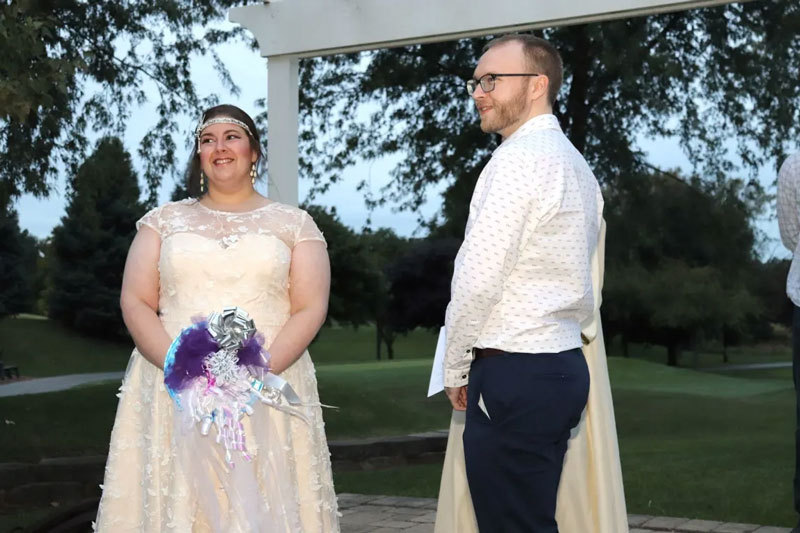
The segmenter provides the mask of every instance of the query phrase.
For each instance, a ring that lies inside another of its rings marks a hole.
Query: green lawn
[[[308,350],[316,364],[348,362],[371,362],[376,361],[376,335],[374,326],[362,326],[357,329],[346,327],[327,327],[322,330]],[[399,360],[416,359],[422,358],[431,359],[435,351],[438,333],[425,330],[414,330],[407,335],[399,336],[394,343],[394,357]],[[386,350],[385,345],[382,349],[382,358],[386,360]]]
[[[632,359],[611,358],[610,364],[628,512],[790,526],[796,521],[791,499],[794,444],[794,395],[790,374],[772,375],[765,379],[733,377],[665,367]],[[391,487],[391,494],[434,497],[438,494],[439,465],[422,465],[371,472],[345,472],[336,474],[337,489],[344,492],[385,493],[384,487]]]
[[[124,370],[132,348],[132,342],[106,342],[83,337],[51,321],[30,315],[0,320],[0,360],[19,367],[25,377],[40,377],[76,373]],[[324,328],[309,349],[316,364],[363,362],[376,361],[375,330],[373,326],[354,328],[333,326]],[[399,360],[430,359],[434,353],[438,333],[424,330],[415,330],[407,335],[398,337],[394,344],[395,358]],[[789,343],[776,343],[751,347],[736,347],[729,350],[730,364],[738,364],[781,361],[792,361]],[[680,359],[681,367],[710,368],[723,366],[721,353],[686,351]],[[666,350],[661,346],[632,344],[629,349],[633,359],[659,363],[666,362]],[[609,355],[620,355],[620,346],[613,344],[608,347]],[[381,355],[386,359],[385,346]]]
[[[794,396],[790,369],[762,370],[716,373],[669,367],[646,360],[657,359],[654,349],[643,358],[609,358],[629,512],[702,518],[790,526],[795,519],[791,503],[794,425]],[[420,331],[398,342],[398,361],[372,361],[373,330],[326,329],[311,350],[317,362],[322,402],[339,406],[340,410],[324,410],[329,439],[400,434],[447,427],[450,411],[442,396],[425,399],[434,336]],[[116,402],[116,384],[102,384],[65,392],[0,399],[0,421],[14,421],[0,428],[0,457],[4,460],[32,460],[45,456],[105,453]],[[335,472],[338,491],[435,497],[438,492],[440,465],[422,465],[366,472]],[[75,356],[85,364],[109,346],[74,338],[69,348],[67,333],[56,329],[53,336],[63,334],[60,360]],[[755,349],[741,349],[732,362],[752,362],[760,357]],[[48,360],[43,354],[35,358],[46,372]],[[779,360],[787,354],[778,349],[770,356]],[[6,343],[4,325],[0,322],[0,337]],[[120,369],[128,354],[119,352]],[[365,362],[334,364],[344,360]]]
[[[52,321],[31,316],[17,318],[7,318],[0,321],[0,359],[9,365],[16,365],[24,377],[42,377],[69,374],[124,370],[131,353],[131,345],[127,343],[117,343],[83,337],[63,327]]]
[[[340,409],[323,409],[329,439],[405,434],[449,426],[450,407],[441,395],[430,399],[425,397],[430,366],[430,361],[413,360],[333,365],[320,365],[317,370],[321,400],[326,404],[336,406]],[[0,398],[0,424],[5,420],[13,421],[0,429],[0,461],[20,460],[31,461],[44,457],[105,454],[116,408],[118,383],[104,383],[66,391],[45,394]]]
[[[724,363],[721,348],[714,346],[682,351],[678,363],[680,367],[702,369],[723,367],[727,365],[733,365],[757,363],[788,362],[792,360],[790,339],[778,338],[772,342],[750,346],[741,346],[728,348],[728,363]],[[667,357],[667,349],[662,346],[647,344],[630,344],[629,349],[629,356],[633,358],[666,365]],[[607,348],[608,354],[613,357],[622,356],[622,350],[617,342],[612,342]]]
[[[43,377],[67,374],[125,370],[133,346],[131,342],[109,342],[83,337],[49,320],[31,315],[15,318],[7,318],[0,321],[0,361],[18,366],[24,377]],[[316,364],[351,362],[371,362],[376,360],[375,339],[375,329],[371,325],[358,328],[326,327],[320,333],[309,350]],[[401,360],[431,358],[435,350],[437,334],[424,330],[415,330],[407,335],[398,337],[394,344],[395,358]],[[382,356],[385,361],[386,353],[384,346]]]

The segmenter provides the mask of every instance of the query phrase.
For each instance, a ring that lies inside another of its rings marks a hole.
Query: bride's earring
[[[200,176],[200,193],[202,194],[204,191],[204,175],[202,170],[201,169]]]
[[[254,162],[251,167],[250,175],[251,177],[251,183],[254,187],[255,186],[256,168],[256,166]]]

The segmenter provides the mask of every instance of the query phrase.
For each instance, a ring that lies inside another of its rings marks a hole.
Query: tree
[[[36,279],[38,251],[38,244],[36,239],[25,230],[20,229],[18,221],[18,215],[15,210],[6,211],[0,210],[0,233],[3,237],[0,241],[0,319],[4,316],[33,311],[36,294]]]
[[[789,142],[800,134],[800,87],[795,82],[800,66],[800,49],[795,45],[800,22],[800,4],[764,0],[726,6],[538,31],[561,50],[565,61],[565,82],[554,109],[567,135],[591,164],[609,199],[607,211],[612,219],[616,211],[628,213],[613,195],[629,186],[624,180],[640,180],[644,186],[635,225],[609,223],[609,245],[635,243],[635,255],[608,265],[609,287],[619,302],[626,297],[631,305],[607,310],[610,325],[668,344],[672,362],[677,364],[679,348],[704,337],[722,338],[724,346],[745,333],[752,323],[764,324],[761,307],[745,280],[756,264],[753,251],[757,240],[750,223],[764,210],[765,193],[754,177],[759,166],[780,159]],[[301,64],[301,138],[304,143],[303,173],[322,191],[340,178],[342,168],[356,161],[401,153],[389,184],[378,197],[366,196],[368,207],[393,200],[410,210],[419,207],[436,185],[446,183],[443,213],[426,223],[432,235],[462,237],[474,182],[499,140],[478,131],[473,105],[464,92],[463,81],[470,77],[486,39],[467,39],[307,60]],[[678,137],[698,176],[682,184],[651,167],[636,142],[642,135]],[[653,223],[639,224],[662,199],[669,200],[671,213],[659,208]],[[736,169],[730,158],[731,140],[744,168]],[[665,289],[671,305],[653,308]],[[742,79],[759,90],[742,91]],[[726,234],[721,245],[716,232]]]
[[[391,300],[389,315],[393,329],[399,333],[406,333],[418,327],[436,329],[443,325],[447,306],[450,300],[450,288],[455,257],[461,242],[454,238],[439,238],[419,241],[389,267],[389,273]]]
[[[734,169],[726,154],[732,139],[752,179],[759,164],[780,159],[790,140],[800,136],[800,85],[795,82],[800,68],[800,48],[795,45],[800,26],[800,3],[764,0],[710,8],[598,23],[546,29],[536,33],[552,41],[562,52],[565,64],[565,83],[554,109],[572,142],[590,162],[602,184],[612,188],[618,176],[640,174],[646,170],[645,155],[638,150],[636,140],[641,135],[676,136],[704,181],[728,178]],[[423,203],[433,186],[443,182],[449,186],[445,199],[453,209],[463,211],[475,180],[498,140],[479,131],[472,103],[467,97],[463,83],[472,73],[486,39],[466,39],[452,42],[408,46],[370,52],[305,60],[301,65],[301,120],[304,145],[303,173],[321,190],[341,178],[341,169],[361,158],[369,160],[389,154],[402,154],[392,174],[393,179],[379,198],[367,197],[368,205],[395,200],[411,210]],[[456,217],[434,222],[454,224],[465,219],[464,213],[454,213]],[[743,79],[752,90],[743,90]]]
[[[793,312],[793,305],[786,293],[786,283],[791,261],[786,259],[776,259],[772,258],[764,262],[759,262],[751,278],[751,285],[755,293],[760,299],[766,320],[771,324],[780,324],[790,329]]]
[[[222,31],[214,27],[232,6],[241,3],[231,0],[151,0],[132,2],[63,0],[59,1],[26,0],[0,3],[0,47],[4,52],[0,73],[0,150],[6,155],[0,159],[0,210],[23,191],[46,196],[59,169],[64,167],[72,174],[84,159],[88,146],[87,129],[109,133],[120,133],[136,107],[154,98],[146,91],[153,86],[158,93],[157,110],[161,118],[141,141],[139,153],[142,157],[152,203],[162,176],[174,170],[176,142],[172,136],[179,133],[176,119],[184,112],[193,117],[216,100],[200,98],[192,81],[190,63],[194,57],[209,55],[214,59],[220,78],[234,95],[238,91],[214,49],[215,45],[244,35],[243,30]]]
[[[704,183],[698,178],[683,180],[675,174],[654,173],[645,175],[620,177],[614,190],[608,194],[605,210],[609,237],[606,248],[606,277],[602,309],[605,328],[609,335],[621,335],[624,347],[630,341],[657,343],[667,347],[669,365],[678,365],[680,349],[703,339],[720,339],[724,348],[747,336],[753,324],[764,322],[762,305],[750,283],[757,262],[754,250],[755,236],[750,213],[758,212],[762,197],[750,194],[742,181],[731,180],[723,183]]]
[[[371,267],[366,250],[354,232],[340,221],[335,208],[328,210],[319,206],[309,205],[304,207],[314,220],[326,239],[331,266],[331,286],[327,320],[333,320],[340,324],[356,327],[368,323],[372,318],[370,301],[377,289],[377,275]]]
[[[397,294],[394,288],[391,276],[391,270],[394,263],[412,244],[407,240],[396,235],[390,228],[380,228],[376,230],[364,230],[360,236],[360,241],[367,251],[370,267],[376,276],[375,283],[375,291],[370,303],[370,308],[376,329],[376,359],[381,360],[381,346],[386,345],[388,359],[394,359],[393,345],[398,333],[404,333],[403,329],[398,331],[394,303]]]
[[[139,200],[140,192],[137,177],[132,168],[131,157],[118,138],[109,137],[100,140],[94,152],[81,166],[71,181],[66,214],[53,232],[52,245],[52,283],[49,301],[49,316],[71,328],[86,334],[103,337],[119,337],[125,334],[119,303],[121,281],[128,249],[136,231],[134,222],[144,214],[144,208]]]
[[[407,240],[398,236],[391,229],[364,230],[361,234],[357,234],[341,222],[334,207],[329,210],[319,206],[305,206],[326,238],[331,265],[331,293],[327,320],[356,328],[372,322],[376,329],[376,358],[381,359],[381,346],[386,345],[388,359],[394,359],[393,344],[396,337],[390,312],[391,294],[386,272],[389,264],[402,254],[407,246]]]

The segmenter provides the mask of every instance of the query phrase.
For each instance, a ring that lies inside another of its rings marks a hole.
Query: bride
[[[323,323],[327,310],[330,276],[325,240],[310,216],[301,209],[268,200],[253,189],[263,155],[254,121],[238,107],[223,105],[206,110],[196,131],[195,148],[189,167],[189,185],[200,197],[165,204],[151,211],[137,222],[138,233],[132,242],[125,268],[121,297],[122,313],[135,345],[120,392],[95,530],[108,532],[137,531],[160,532],[214,531],[241,532],[252,530],[276,532],[339,532],[337,507],[313,364],[306,349]],[[204,315],[236,305],[250,313],[269,353],[271,371],[285,379],[302,399],[304,420],[265,406],[243,419],[252,461],[239,461],[233,470],[252,469],[255,491],[224,491],[227,481],[207,468],[204,483],[191,473],[202,452],[188,445],[172,427],[176,409],[164,386],[164,359],[172,341],[197,315]]]

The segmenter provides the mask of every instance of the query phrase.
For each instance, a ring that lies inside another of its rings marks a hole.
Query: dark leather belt
[[[508,352],[502,350],[491,348],[476,348],[473,350],[474,358],[475,360],[507,354]]]

